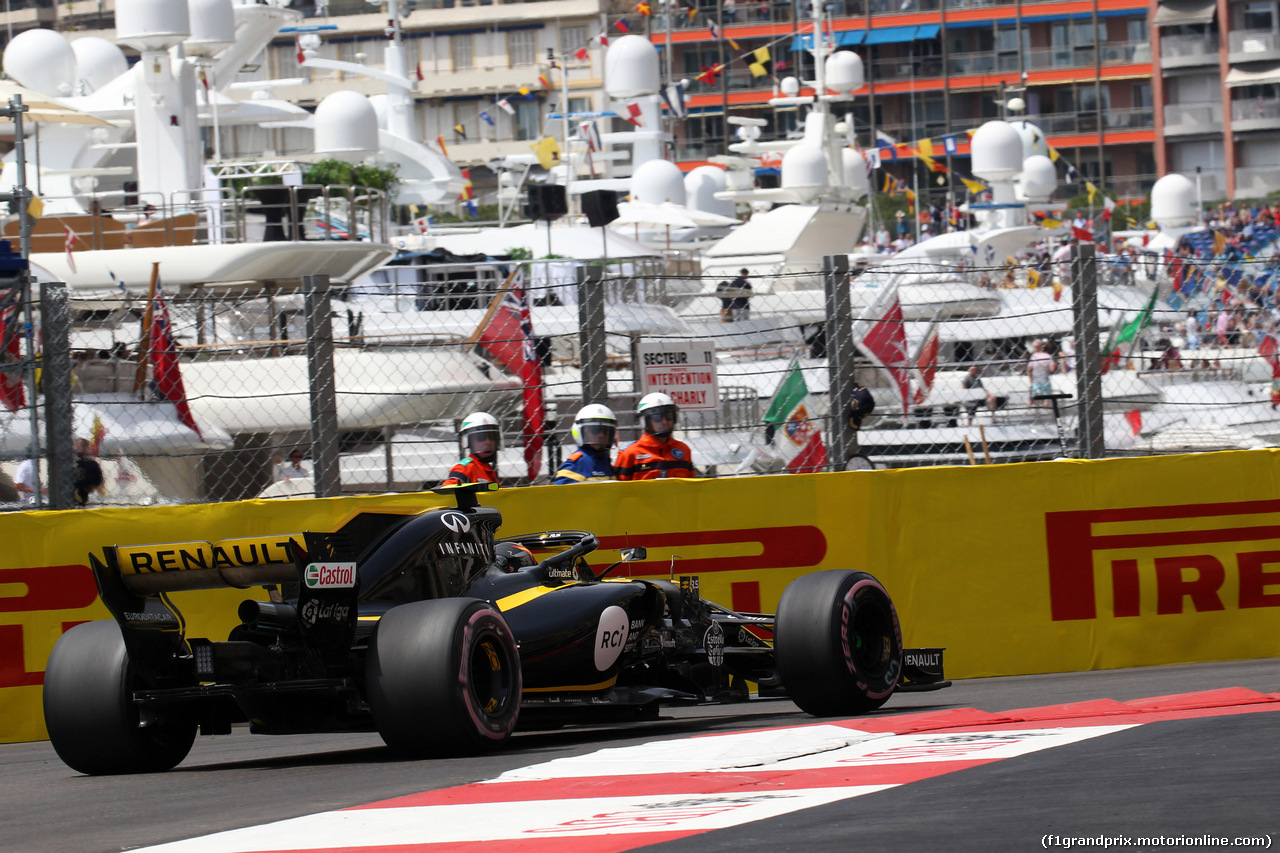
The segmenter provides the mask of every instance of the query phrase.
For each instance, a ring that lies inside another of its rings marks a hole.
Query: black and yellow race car
[[[661,705],[743,701],[757,695],[786,695],[811,715],[857,715],[881,707],[895,691],[945,688],[941,649],[903,649],[897,613],[884,587],[868,573],[836,570],[803,575],[785,589],[776,615],[733,612],[700,598],[697,577],[662,580],[611,577],[620,562],[645,559],[644,548],[627,549],[619,563],[595,570],[583,558],[598,546],[590,532],[556,531],[496,540],[501,514],[476,500],[484,485],[441,489],[456,496],[456,506],[407,515],[363,511],[335,532],[110,548],[90,557],[102,600],[116,619],[79,625],[64,634],[51,652],[44,681],[44,713],[52,746],[70,768],[93,775],[171,769],[186,757],[197,733],[224,734],[245,721],[256,734],[377,731],[392,749],[410,757],[472,752],[506,743],[515,730],[584,721],[653,718]],[[267,587],[270,600],[248,599],[239,606],[239,623],[225,640],[189,637],[168,592],[223,587]]]

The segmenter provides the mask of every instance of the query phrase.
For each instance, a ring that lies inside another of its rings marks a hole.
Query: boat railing
[[[517,265],[523,267],[522,284],[532,306],[577,306],[578,271],[589,264],[604,264],[602,280],[606,304],[640,303],[667,304],[667,282],[664,273],[665,259],[660,257],[629,257],[592,260],[564,258],[500,261],[441,263],[431,254],[406,252],[361,282],[345,289],[352,301],[377,300],[388,310],[403,312],[455,311],[485,309],[511,275]]]
[[[389,205],[385,192],[365,187],[330,185],[253,185],[237,191],[233,188],[187,190],[170,194],[106,191],[85,196],[40,198],[48,212],[35,221],[31,233],[32,253],[45,253],[256,242],[352,240],[387,242],[390,236]],[[18,217],[10,215],[3,223],[3,237],[16,243],[20,235]]]

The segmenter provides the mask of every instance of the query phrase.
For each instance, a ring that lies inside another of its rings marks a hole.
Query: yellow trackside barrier
[[[946,646],[949,677],[990,676],[1265,657],[1280,655],[1280,451],[1259,450],[1170,457],[707,480],[588,484],[501,491],[481,498],[502,510],[506,535],[560,528],[591,530],[601,538],[602,550],[589,559],[602,565],[628,544],[646,546],[649,559],[616,570],[644,576],[700,575],[702,596],[734,609],[772,611],[786,583],[802,573],[831,568],[863,569],[880,578],[896,601],[908,646]],[[87,551],[159,543],[213,543],[335,529],[358,511],[414,512],[451,501],[429,494],[0,515],[0,540],[6,543],[0,574],[0,742],[44,738],[39,691],[46,659],[60,633],[80,621],[111,618],[98,600]],[[192,636],[226,637],[240,601],[262,591],[220,589],[172,594]]]

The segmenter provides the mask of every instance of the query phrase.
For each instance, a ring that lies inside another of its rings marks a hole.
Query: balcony
[[[1235,194],[1236,198],[1264,197],[1273,192],[1280,191],[1280,167],[1274,166],[1244,167],[1235,169]]]
[[[1169,104],[1164,109],[1164,135],[1169,136],[1189,135],[1210,133],[1221,134],[1223,114],[1221,104],[1217,102],[1200,102],[1202,103]]]
[[[1270,30],[1238,30],[1229,33],[1229,62],[1233,63],[1263,61],[1280,59],[1280,36]]]
[[[1098,129],[1098,116],[1096,111],[1085,110],[1074,112],[1033,115],[1026,116],[1027,120],[1038,126],[1047,134],[1057,136],[1096,133]],[[1118,132],[1132,130],[1148,130],[1154,128],[1154,111],[1150,106],[1124,109],[1105,109],[1102,114],[1104,132]]]
[[[1249,131],[1280,129],[1280,98],[1259,98],[1232,99],[1231,104],[1231,129],[1233,133]]]
[[[1217,64],[1218,60],[1218,37],[1215,33],[1201,35],[1177,35],[1163,36],[1160,40],[1160,63],[1162,68],[1191,67],[1195,66]]]
[[[1016,53],[1002,52],[956,53],[948,58],[948,71],[953,76],[960,76],[1018,71],[1018,57]],[[1026,69],[1031,71],[1067,68],[1085,68],[1094,66],[1095,53],[1092,47],[1073,49],[1043,48],[1026,51],[1023,58]],[[1102,48],[1101,62],[1104,67],[1114,65],[1141,64],[1151,62],[1151,47],[1148,41],[1107,43]],[[925,63],[931,60],[918,60]]]

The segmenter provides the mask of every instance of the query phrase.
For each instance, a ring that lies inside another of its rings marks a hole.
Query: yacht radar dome
[[[163,51],[182,42],[191,35],[189,8],[187,3],[170,0],[118,0],[115,13],[117,41],[142,52]]]
[[[828,89],[848,95],[864,86],[864,68],[862,58],[852,51],[836,51],[827,58],[825,68],[825,84]]]
[[[781,186],[785,189],[823,191],[828,185],[828,169],[826,156],[821,146],[810,143],[802,143],[788,150],[783,157],[781,167]]]
[[[735,213],[733,201],[716,199],[714,193],[726,191],[728,180],[724,170],[716,166],[704,165],[691,170],[684,178],[684,182],[688,207],[704,212],[733,217]]]
[[[800,88],[800,82],[795,76],[789,76],[782,79],[780,84],[780,88],[784,96],[789,97],[795,97],[799,94]]]
[[[859,195],[864,195],[870,192],[870,184],[867,172],[867,163],[863,154],[852,148],[846,147],[841,150],[843,184],[853,190]]]
[[[350,162],[358,162],[378,150],[378,119],[373,105],[364,95],[348,90],[340,90],[327,95],[316,109],[314,138],[316,153],[335,157]]]
[[[1020,183],[1022,193],[1025,200],[1038,201],[1047,201],[1057,188],[1057,177],[1056,168],[1050,158],[1041,154],[1034,154],[1024,159]]]
[[[1020,136],[1023,142],[1023,159],[1036,155],[1049,156],[1049,147],[1043,131],[1037,125],[1025,120],[1017,120],[1008,122]]]
[[[632,200],[646,203],[659,204],[666,202],[684,206],[686,202],[686,193],[683,174],[675,164],[665,160],[650,160],[640,165],[635,171],[631,179],[630,194]]]
[[[380,130],[387,130],[389,126],[388,121],[390,106],[388,100],[388,96],[384,93],[373,94],[367,97],[373,106],[377,117],[378,126]]]
[[[235,42],[236,29],[234,12],[232,0],[187,0],[191,33],[191,37],[183,43],[187,55],[211,57]]]
[[[1151,217],[1161,227],[1183,227],[1195,224],[1197,219],[1196,193],[1194,184],[1184,175],[1172,173],[1159,179],[1151,190]]]
[[[659,62],[655,46],[646,38],[636,35],[626,35],[616,40],[611,40],[606,55],[605,71],[606,91],[611,98],[624,99],[659,93],[661,88]]]
[[[99,89],[128,70],[128,63],[122,50],[114,43],[105,39],[94,37],[82,37],[70,43],[76,57],[78,78],[84,85],[86,90],[80,94],[88,94]]]
[[[77,76],[77,63],[75,51],[65,37],[55,31],[44,29],[33,29],[17,34],[5,49],[3,57],[3,69],[6,75],[15,80],[21,85],[51,97],[65,97],[75,93],[70,90]]]
[[[971,141],[972,168],[975,175],[988,181],[1009,181],[1021,171],[1024,158],[1022,138],[1012,126],[1002,121],[989,121],[982,125],[974,134]]]

